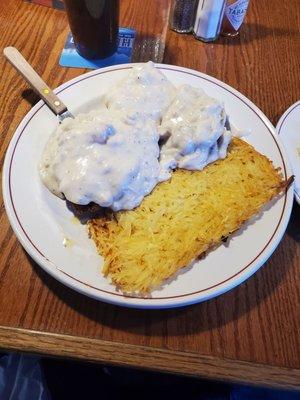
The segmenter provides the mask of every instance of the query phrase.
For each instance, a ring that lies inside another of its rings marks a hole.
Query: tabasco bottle
[[[239,34],[239,31],[242,24],[249,4],[249,0],[227,0],[224,16],[221,28],[221,35],[226,36],[235,36]]]

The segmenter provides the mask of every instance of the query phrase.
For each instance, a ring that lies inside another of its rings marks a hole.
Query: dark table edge
[[[61,358],[82,360],[120,366],[177,374],[205,379],[251,385],[294,390],[300,390],[300,369],[281,367],[236,360],[208,356],[195,353],[170,350],[103,340],[48,332],[43,332],[18,328],[0,326],[0,348],[5,351],[13,351]]]

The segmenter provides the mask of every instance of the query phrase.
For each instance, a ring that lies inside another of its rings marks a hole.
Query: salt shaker
[[[207,42],[214,41],[218,37],[220,30],[225,8],[226,0],[200,0],[198,6],[196,14],[194,26],[193,31],[194,36],[198,39]]]
[[[170,25],[171,29],[177,32],[182,33],[187,33],[192,31],[194,25],[195,15],[196,7],[197,9],[198,0],[172,0],[170,15]]]

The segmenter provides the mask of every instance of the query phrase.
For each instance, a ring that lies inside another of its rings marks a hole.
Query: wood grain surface
[[[218,298],[200,304],[174,310],[130,310],[98,302],[68,289],[43,272],[26,254],[13,233],[8,221],[1,196],[0,223],[0,348],[113,363],[239,382],[295,388],[300,384],[299,304],[300,258],[300,207],[295,204],[287,231],[273,255],[257,273],[240,286]],[[261,108],[274,124],[285,110],[300,97],[299,0],[272,0],[272,8],[268,0],[252,1],[240,36],[234,39],[221,38],[215,43],[205,44],[188,35],[181,35],[166,29],[169,0],[121,0],[121,25],[135,27],[139,33],[135,60],[155,59],[164,53],[164,62],[192,68],[219,78],[242,92]],[[65,12],[14,0],[0,2],[0,50],[9,45],[17,47],[47,83],[53,88],[80,74],[86,70],[59,67],[58,61],[68,30]],[[1,71],[0,146],[2,168],[6,148],[18,124],[38,99],[1,55],[0,61]]]

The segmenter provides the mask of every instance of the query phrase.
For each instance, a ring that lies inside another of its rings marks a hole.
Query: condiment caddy
[[[170,28],[179,33],[188,33],[192,32],[195,38],[205,42],[210,42],[216,40],[220,34],[224,36],[234,36],[238,35],[240,28],[242,24],[249,4],[249,0],[172,0],[170,18]]]

